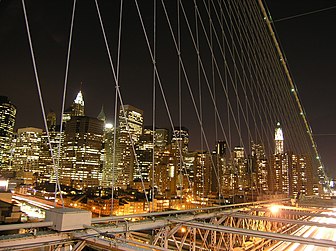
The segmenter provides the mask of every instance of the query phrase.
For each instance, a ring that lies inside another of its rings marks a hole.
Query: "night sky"
[[[276,22],[275,27],[308,117],[312,127],[323,162],[329,172],[336,175],[335,165],[336,161],[336,132],[335,128],[336,116],[335,91],[336,76],[335,72],[336,44],[336,9],[331,9],[322,12]],[[103,104],[109,121],[113,121],[114,98],[115,88],[93,0],[78,1],[72,45],[66,106],[70,105],[81,85],[85,100],[87,116],[97,116]],[[31,126],[43,127],[42,119],[30,54],[21,2],[16,0],[1,0],[0,8],[0,95],[8,96],[17,107],[17,115],[16,128]],[[65,68],[69,29],[73,1],[57,1],[27,0],[26,2],[36,58],[46,111],[53,110],[60,114]],[[125,12],[122,41],[131,41],[122,45],[121,65],[127,65],[131,72],[121,69],[120,73],[121,87],[125,104],[130,104],[145,110],[145,124],[151,124],[151,92],[143,88],[144,84],[152,81],[150,56],[139,49],[147,50],[139,22],[135,26],[132,21],[137,16],[133,1],[125,1]],[[273,20],[279,19],[334,6],[334,0],[266,0]],[[117,32],[118,28],[119,6],[115,7],[113,1],[99,1],[111,48],[112,58],[116,59]],[[164,38],[158,35],[158,54],[169,62],[168,55],[173,53],[171,46],[164,42]],[[167,81],[176,82],[176,77],[169,71],[162,70],[162,75],[166,77]],[[167,96],[174,96],[177,87],[171,87]],[[157,125],[169,127],[165,118]],[[158,102],[158,111],[163,110],[163,103]],[[328,137],[324,134],[335,134]],[[177,106],[172,106],[175,111]],[[151,11],[148,6],[147,11]]]
[[[335,152],[336,146],[336,104],[335,100],[336,82],[336,65],[335,61],[336,55],[336,34],[335,30],[336,18],[336,9],[331,9],[325,11],[282,21],[275,22],[276,31],[286,56],[293,77],[298,88],[301,100],[312,128],[323,163],[329,172],[336,176],[336,156]],[[330,7],[335,6],[335,1],[331,0],[300,0],[296,1],[284,0],[268,0],[267,2],[273,21],[279,19]]]

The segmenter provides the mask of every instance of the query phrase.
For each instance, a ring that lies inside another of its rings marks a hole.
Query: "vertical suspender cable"
[[[117,124],[118,103],[118,96],[117,87],[115,93],[114,115],[114,133],[113,146],[112,175],[112,182],[111,187],[112,185],[111,194],[111,215],[113,214],[114,198],[113,199],[114,195],[115,175],[115,165],[116,157],[115,159],[116,151],[116,142],[117,128],[116,124]],[[123,0],[121,0],[120,5],[119,22],[118,43],[117,65],[116,78],[117,79],[116,84],[119,88],[119,78],[120,60],[121,40],[122,22],[123,4]]]
[[[27,14],[24,0],[22,0],[23,9],[24,13],[25,21],[27,32],[29,43],[32,60],[34,71],[35,78],[39,96],[39,99],[41,107],[43,117],[44,125],[45,127],[48,140],[49,149],[51,154],[55,174],[57,175],[57,169],[54,155],[50,139],[49,129],[48,129],[44,105],[41,89],[39,79],[35,58],[32,41],[29,26]],[[58,180],[56,182],[62,201],[62,205],[64,208],[64,204],[60,187]],[[56,204],[56,192],[55,195],[55,199],[54,204]]]
[[[157,18],[156,7],[157,5],[156,0],[153,0],[153,29],[153,55],[154,59],[153,66],[153,83],[152,112],[152,131],[153,135],[152,141],[153,139],[152,160],[152,212],[154,212],[154,206],[155,190],[154,185],[155,187],[155,152],[156,136],[155,132],[156,120],[156,77],[155,73],[156,63],[156,16]]]
[[[128,120],[126,116],[125,115],[126,114],[120,90],[118,83],[118,79],[117,76],[112,59],[111,53],[109,48],[107,39],[100,11],[99,6],[97,0],[95,0],[95,3],[101,28],[102,30],[104,41],[108,56],[110,64],[110,65],[114,79],[117,92],[120,103],[121,109],[122,107],[122,112],[124,115],[126,127],[127,128],[129,128],[128,124]],[[139,164],[134,145],[134,140],[133,142],[132,136],[129,130],[128,131],[128,135],[131,143],[132,149],[137,167],[139,172],[142,186],[147,204],[149,205],[149,202],[142,176],[141,172],[139,168]]]
[[[182,121],[182,96],[181,75],[181,65],[180,61],[181,53],[181,44],[180,15],[180,0],[177,0],[177,42],[179,50],[178,59],[178,85],[179,113],[179,137],[177,142],[179,145],[180,149],[182,149],[182,139],[181,135]],[[182,171],[183,165],[183,151],[181,151],[182,154],[180,154],[179,159],[179,174],[178,174],[181,179],[180,182],[179,187],[181,195],[180,198],[182,203],[183,180],[183,176]]]
[[[71,23],[70,30],[69,42],[68,46],[67,59],[66,66],[64,83],[63,94],[61,112],[61,117],[59,135],[60,133],[60,140],[58,146],[58,151],[57,162],[56,169],[57,167],[56,179],[56,183],[58,183],[59,183],[58,166],[59,168],[60,160],[61,148],[63,131],[63,116],[65,108],[66,93],[67,89],[68,75],[69,64],[70,60],[70,56],[72,40],[73,30],[74,20],[75,14],[76,0],[74,0],[73,7]],[[55,200],[56,198],[56,188],[57,184],[56,184],[55,189]],[[62,205],[64,204],[62,198]]]

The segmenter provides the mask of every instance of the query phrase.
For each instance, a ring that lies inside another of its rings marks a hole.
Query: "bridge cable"
[[[25,21],[27,32],[29,44],[31,55],[33,66],[36,83],[39,96],[39,99],[43,117],[44,124],[46,131],[48,142],[49,148],[51,155],[55,174],[57,175],[57,173],[58,173],[54,154],[51,143],[49,130],[48,128],[43,99],[40,84],[39,77],[35,60],[35,56],[30,32],[27,14],[24,0],[22,0],[22,3]],[[56,185],[60,194],[60,196],[62,201],[62,205],[64,208],[64,204],[61,191],[60,185],[57,179],[56,181]],[[56,205],[56,193],[55,196],[55,202],[54,202]]]
[[[134,156],[134,158],[140,178],[143,191],[144,191],[145,198],[148,205],[149,206],[150,206],[144,183],[143,178],[139,165],[138,159],[136,154],[134,141],[131,134],[129,130],[128,120],[126,116],[126,111],[125,113],[124,105],[121,94],[119,86],[119,84],[116,72],[113,63],[105,31],[99,7],[97,0],[95,0],[96,7],[100,24],[102,31],[105,44],[111,68],[115,83],[116,89],[117,91],[120,104],[121,104],[122,112],[124,115],[125,122],[128,133],[129,139],[131,143],[132,149]]]

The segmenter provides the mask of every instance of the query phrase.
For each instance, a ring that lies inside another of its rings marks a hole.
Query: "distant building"
[[[67,123],[63,147],[64,155],[62,166],[60,173],[60,179],[62,184],[68,185],[78,189],[83,189],[88,187],[92,187],[100,185],[102,178],[102,171],[101,154],[103,139],[103,135],[104,125],[103,121],[91,117],[83,116],[73,116]]]
[[[278,194],[284,194],[292,197],[297,195],[298,193],[308,195],[313,195],[313,190],[314,178],[312,172],[312,163],[311,159],[308,155],[302,154],[298,154],[288,151],[284,151],[284,139],[282,131],[280,127],[280,123],[278,123],[275,132],[275,153],[271,159],[271,165],[269,169],[269,178],[268,182],[269,186],[269,190],[273,193]]]
[[[135,144],[136,143],[138,142],[140,135],[142,135],[143,131],[143,111],[140,109],[130,105],[124,105],[124,106],[120,108],[119,117],[119,127],[120,133],[128,133],[132,136],[131,137]]]
[[[120,108],[119,117],[119,126],[117,135],[116,150],[116,187],[119,187],[125,189],[130,185],[133,180],[134,167],[135,155],[135,146],[138,142],[141,135],[143,131],[143,111],[133,106],[129,105],[125,105]]]
[[[196,152],[195,158],[194,161],[194,185],[193,189],[194,189],[193,193],[196,199],[197,198],[205,198],[209,195],[211,187],[211,155],[207,152]]]
[[[269,163],[265,153],[264,146],[259,144],[252,144],[252,155],[251,153],[252,161],[252,170],[255,175],[253,178],[253,185],[258,194],[267,194],[269,191],[269,184],[268,180],[269,172]]]
[[[180,151],[183,153],[184,153],[188,152],[189,136],[189,130],[185,127],[180,127],[182,128],[176,127],[175,127],[172,133],[171,143],[172,145],[172,149],[176,151],[176,152]]]
[[[102,159],[103,164],[102,185],[105,187],[112,187],[112,185],[115,185],[116,178],[117,172],[115,167],[117,166],[116,161],[114,149],[114,128],[112,124],[110,123],[105,123],[104,130],[103,146]]]
[[[79,91],[75,99],[69,108],[66,109],[63,114],[63,120],[64,126],[68,120],[69,121],[73,116],[85,116],[85,105],[83,95],[81,91]]]
[[[10,162],[12,146],[12,142],[14,133],[14,129],[16,114],[16,108],[7,97],[4,96],[0,96],[0,170],[4,171],[5,170],[9,170],[10,168]]]
[[[278,122],[275,131],[275,154],[283,154],[284,152],[284,138],[282,128],[280,126],[280,122]]]
[[[30,127],[18,129],[16,138],[14,140],[14,148],[12,166],[13,171],[17,172],[17,178],[23,179],[25,184],[33,184],[38,176],[40,171],[39,166],[39,159],[41,151],[42,133],[42,129],[38,128]]]
[[[173,164],[172,168],[174,169],[173,176],[173,180],[176,184],[176,188],[172,190],[172,194],[176,194],[180,197],[184,196],[183,195],[183,190],[186,186],[190,186],[186,182],[188,180],[184,160],[184,158],[188,152],[189,136],[189,130],[185,127],[174,127],[174,130],[172,131],[171,144],[171,151],[173,159]]]
[[[248,173],[246,160],[244,148],[239,146],[235,146],[233,152],[232,156],[233,162],[232,160],[232,165],[234,176],[234,180],[233,184],[234,190],[237,193],[241,192],[242,193],[246,188],[250,188],[249,185]]]
[[[213,162],[213,166],[211,166],[211,191],[215,193],[224,194],[226,189],[227,190],[228,190],[227,186],[228,186],[227,182],[229,178],[230,175],[228,175],[227,168],[228,170],[226,151],[227,146],[225,141],[218,141],[216,144],[215,149],[212,154]]]
[[[144,129],[144,133],[140,136],[139,140],[136,146],[136,153],[137,161],[134,163],[133,182],[143,182],[148,183],[152,180],[150,176],[150,173],[152,173],[153,159],[153,151],[154,147],[153,142],[153,130],[151,129]]]

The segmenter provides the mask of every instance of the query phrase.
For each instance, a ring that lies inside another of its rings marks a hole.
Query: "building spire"
[[[280,122],[278,122],[275,131],[275,154],[283,154],[284,152],[284,140],[283,133],[282,129],[280,125]]]
[[[77,95],[72,105],[72,115],[77,116],[84,116],[84,105],[85,105],[83,96],[82,91],[82,81],[81,84],[80,90]]]

